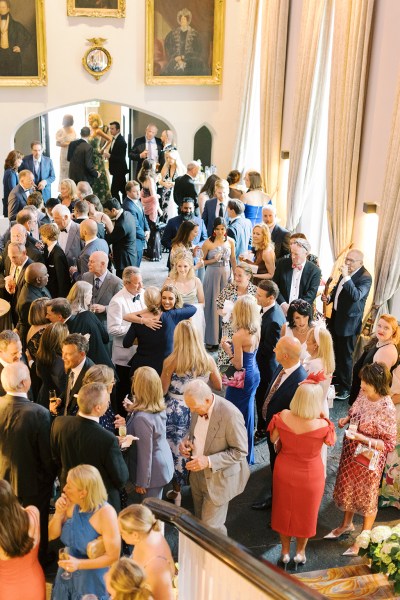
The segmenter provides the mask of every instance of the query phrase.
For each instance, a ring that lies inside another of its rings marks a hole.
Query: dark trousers
[[[271,497],[273,493],[273,475],[276,457],[277,456],[275,451],[274,444],[271,443],[269,433],[268,433],[267,437],[267,441],[270,457],[271,477],[271,488],[270,486],[271,492]]]
[[[349,390],[351,386],[353,362],[353,356],[357,335],[345,336],[338,335],[335,331],[335,325],[336,311],[333,309],[331,318],[328,325],[328,328],[332,336],[335,358],[336,367],[333,376],[333,382],[335,386]]]
[[[122,201],[125,196],[126,191],[125,193],[126,178],[125,174],[116,174],[112,176],[111,191],[112,196],[116,198],[120,201],[121,201],[119,194],[121,194],[122,198]]]
[[[130,366],[124,366],[116,364],[115,367],[118,378],[116,386],[116,401],[118,414],[122,416],[126,416],[126,412],[123,407],[122,402],[127,395],[131,393],[131,389]]]
[[[268,390],[269,381],[265,379],[261,378],[259,385],[257,389],[255,397],[257,414],[257,431],[264,432],[266,431],[266,422],[262,416],[262,408],[265,400],[266,394],[267,388]],[[261,370],[260,373],[261,376]]]
[[[136,239],[136,249],[137,255],[136,266],[139,267],[140,267],[141,261],[142,261],[143,253],[144,242],[141,240]]]
[[[38,508],[40,515],[40,533],[39,556],[39,560],[42,561],[47,556],[48,542],[48,531],[49,509],[52,488],[46,485],[40,490],[39,494],[25,497],[19,499],[23,507],[25,508],[30,505],[36,506]]]

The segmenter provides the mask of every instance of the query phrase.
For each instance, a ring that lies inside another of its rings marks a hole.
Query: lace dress
[[[349,411],[349,416],[359,420],[358,432],[366,436],[384,441],[385,449],[381,451],[378,463],[375,470],[371,471],[354,460],[354,454],[359,441],[344,438],[342,451],[333,496],[335,502],[340,510],[353,512],[364,516],[373,514],[377,510],[379,489],[382,474],[386,461],[387,453],[393,450],[396,444],[396,411],[390,396],[381,398],[373,403],[361,391],[359,396]]]

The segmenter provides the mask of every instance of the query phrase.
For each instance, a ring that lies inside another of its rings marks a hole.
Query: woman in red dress
[[[0,600],[45,600],[46,594],[44,574],[38,560],[38,552],[40,536],[39,511],[35,506],[29,506],[24,509],[19,503],[8,482],[0,479]]]
[[[308,539],[316,534],[317,517],[325,486],[325,475],[321,455],[321,448],[323,443],[330,446],[334,445],[336,438],[333,422],[321,417],[322,388],[318,383],[316,376],[312,375],[299,386],[290,404],[290,410],[284,410],[274,416],[269,425],[271,443],[279,442],[280,450],[276,459],[273,476],[272,521],[271,528],[279,533],[282,546],[281,562],[286,566],[290,561],[290,545],[291,537],[296,537],[296,554],[294,558],[295,565],[306,563],[305,549]]]

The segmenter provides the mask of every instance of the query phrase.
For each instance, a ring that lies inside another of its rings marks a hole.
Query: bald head
[[[96,277],[102,276],[107,270],[108,262],[108,257],[106,253],[102,251],[94,251],[90,256],[88,260],[88,268],[89,272],[93,274]]]
[[[42,288],[46,286],[48,281],[48,274],[47,269],[45,265],[41,263],[32,263],[26,268],[25,273],[25,281],[29,284],[39,288]]]
[[[352,248],[347,254],[345,260],[345,265],[347,266],[348,274],[350,275],[363,266],[364,254],[358,249]]]
[[[302,349],[300,341],[296,338],[284,337],[280,338],[275,348],[275,353],[277,361],[282,365],[284,369],[293,367],[300,361],[300,357]]]
[[[6,392],[18,393],[19,392],[28,392],[31,386],[31,381],[28,367],[23,362],[14,362],[5,366],[1,374],[1,382],[3,387]]]
[[[90,240],[98,236],[97,235],[98,229],[96,221],[92,219],[85,219],[80,225],[80,237],[85,241],[86,241]]]

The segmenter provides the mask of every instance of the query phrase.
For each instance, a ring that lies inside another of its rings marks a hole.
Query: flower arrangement
[[[378,526],[370,530],[363,530],[356,540],[356,545],[359,546],[359,555],[371,558],[371,568],[372,572],[378,572],[388,574],[388,579],[394,582],[395,593],[400,595],[400,523],[392,528],[385,526]]]

